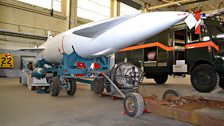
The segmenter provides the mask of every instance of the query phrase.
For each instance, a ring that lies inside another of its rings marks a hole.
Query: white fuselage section
[[[150,13],[146,13],[135,15],[119,17],[114,18],[98,22],[91,23],[74,28],[64,32],[52,38],[47,40],[44,44],[39,47],[46,48],[38,55],[44,58],[47,62],[54,63],[60,63],[62,59],[62,53],[70,54],[74,51],[81,57],[89,59],[101,56],[105,56],[114,53],[119,50],[137,43],[145,39],[153,36],[165,30],[175,24],[185,19],[189,14],[185,12],[152,12]]]

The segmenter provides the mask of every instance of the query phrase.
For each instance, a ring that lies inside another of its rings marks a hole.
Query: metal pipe
[[[41,40],[47,40],[47,37],[45,36],[40,36],[36,35],[28,34],[17,32],[15,32],[3,30],[0,29],[0,35],[14,36],[17,37],[27,38]]]
[[[71,27],[71,12],[72,4],[72,0],[70,0],[69,3],[69,28],[68,29],[72,28]]]
[[[165,7],[167,7],[175,5],[181,6],[179,5],[188,3],[197,2],[201,2],[206,0],[180,0],[178,1],[174,1],[169,3],[163,4],[160,5],[147,8],[149,10],[157,9]]]
[[[107,78],[107,79],[113,86],[121,95],[124,99],[125,97],[124,93],[121,92],[121,91],[113,82],[106,74],[102,72],[101,74],[105,77]]]

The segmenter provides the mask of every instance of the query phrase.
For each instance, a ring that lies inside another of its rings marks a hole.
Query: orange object
[[[166,46],[162,44],[159,42],[155,42],[151,43],[140,45],[128,47],[121,50],[118,52],[121,52],[133,50],[141,49],[151,47],[157,46],[167,51],[172,51],[173,49],[173,47]]]
[[[197,43],[189,44],[185,45],[186,50],[187,49],[200,48],[204,47],[208,47],[209,50],[209,47],[213,47],[216,51],[219,51],[219,48],[214,42],[210,41],[208,42]]]

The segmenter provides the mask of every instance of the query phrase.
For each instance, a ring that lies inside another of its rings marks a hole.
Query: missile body
[[[48,40],[42,45],[40,47],[45,49],[40,53],[39,52],[39,57],[44,58],[47,62],[52,63],[60,63],[63,57],[62,53],[70,54],[75,51],[79,56],[85,58],[89,59],[101,56],[105,56],[113,53],[121,49],[131,45],[136,44],[141,41],[145,39],[155,35],[165,30],[175,24],[185,19],[189,14],[185,12],[174,12],[167,11],[163,12],[157,12],[145,13],[134,15],[125,16],[113,18],[105,20],[98,22],[91,23],[74,28],[64,32]]]

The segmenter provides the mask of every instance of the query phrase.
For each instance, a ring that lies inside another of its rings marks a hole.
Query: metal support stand
[[[122,93],[122,92],[113,82],[105,73],[101,72],[101,73],[113,86],[121,95],[124,99],[125,97],[124,93]]]
[[[75,52],[74,52],[70,54],[63,53],[63,59],[61,63],[59,64],[47,64],[47,62],[43,60],[38,62],[38,66],[39,68],[43,68],[45,69],[47,73],[53,73],[54,80],[51,85],[50,91],[52,96],[58,96],[59,93],[61,89],[66,89],[68,95],[74,95],[76,88],[76,81],[82,80],[84,78],[100,78],[99,75],[100,72],[105,72],[103,73],[109,74],[109,58],[105,56],[98,57],[93,59],[86,59],[81,57]],[[45,68],[46,64],[50,66],[52,66],[48,68]]]

